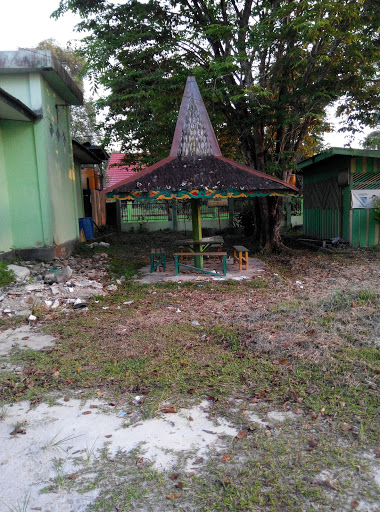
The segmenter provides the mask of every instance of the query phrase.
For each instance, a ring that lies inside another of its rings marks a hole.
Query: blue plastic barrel
[[[86,240],[89,240],[93,238],[94,232],[94,228],[93,221],[92,217],[85,217],[83,218],[79,218],[79,231],[80,233],[83,228],[84,237],[85,235]]]

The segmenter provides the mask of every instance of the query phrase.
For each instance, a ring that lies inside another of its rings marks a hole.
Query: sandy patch
[[[30,507],[39,507],[46,512],[81,511],[95,499],[98,491],[94,491],[85,495],[63,489],[57,493],[39,493],[58,477],[56,459],[62,460],[59,476],[65,478],[76,470],[77,464],[93,464],[101,449],[107,444],[110,453],[114,455],[120,451],[126,454],[140,445],[144,457],[152,461],[155,468],[162,470],[169,470],[180,462],[190,468],[197,457],[206,457],[211,448],[222,448],[225,444],[223,436],[236,436],[237,430],[228,425],[227,421],[221,418],[216,425],[207,418],[206,403],[174,414],[164,414],[158,418],[152,419],[126,427],[125,417],[117,416],[123,411],[112,409],[108,414],[104,409],[108,406],[99,400],[84,404],[79,400],[74,399],[52,406],[42,404],[31,410],[28,402],[4,406],[5,416],[0,423],[0,439],[2,448],[0,454],[0,469],[1,475],[0,500],[9,505],[20,503],[30,494]],[[20,433],[13,434],[15,426],[19,427]],[[100,407],[90,409],[90,405]]]

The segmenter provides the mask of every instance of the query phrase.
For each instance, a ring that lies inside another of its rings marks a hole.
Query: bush
[[[7,266],[8,265],[3,262],[0,261],[0,287],[6,286],[13,282],[15,278],[14,272],[12,270],[8,270]]]
[[[374,206],[374,217],[375,221],[380,223],[380,198],[378,197],[377,197],[373,199],[372,203]]]

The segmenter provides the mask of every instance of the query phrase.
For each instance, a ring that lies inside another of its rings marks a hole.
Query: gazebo
[[[299,190],[294,186],[281,180],[226,158],[222,156],[213,128],[194,77],[188,77],[178,117],[170,153],[168,157],[104,190],[108,198],[123,200],[179,200],[190,199],[192,212],[192,232],[194,241],[202,240],[200,205],[202,199],[227,198],[248,198],[278,195],[282,196],[295,193]]]

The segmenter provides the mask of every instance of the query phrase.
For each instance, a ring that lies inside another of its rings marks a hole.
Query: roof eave
[[[10,118],[10,120],[22,120],[26,121],[33,122],[41,118],[42,116],[36,113],[32,110],[26,105],[18,99],[7,92],[4,89],[0,88],[0,102],[2,102],[13,110],[17,112],[17,114],[14,118]],[[25,119],[19,119],[20,116]]]

